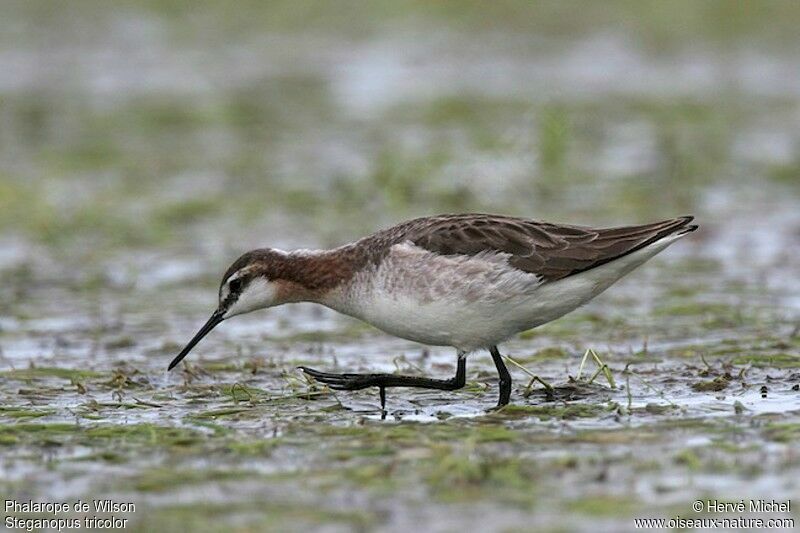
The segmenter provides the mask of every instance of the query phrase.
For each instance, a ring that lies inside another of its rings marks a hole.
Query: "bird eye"
[[[239,292],[242,286],[242,281],[239,278],[232,280],[229,282],[229,286],[230,292],[235,293]]]

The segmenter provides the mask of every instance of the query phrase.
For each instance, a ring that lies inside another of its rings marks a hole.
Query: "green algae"
[[[246,471],[224,470],[217,470],[210,468],[197,469],[193,470],[164,467],[163,468],[149,469],[139,473],[127,481],[134,489],[144,492],[163,492],[172,491],[181,486],[194,486],[225,481],[236,481],[245,480],[254,474]]]
[[[535,465],[515,459],[468,455],[441,447],[429,461],[425,480],[430,486],[436,497],[448,502],[480,500],[486,493],[491,493],[509,503],[531,505],[535,502],[535,482],[537,478]]]
[[[237,439],[231,439],[224,446],[224,451],[233,455],[243,457],[269,457],[273,452],[275,448],[281,444],[281,440],[276,437],[271,439],[249,439],[245,440]]]
[[[630,516],[643,507],[642,505],[629,497],[615,496],[595,496],[578,500],[574,500],[569,503],[569,507],[576,513],[588,515],[594,517],[607,517]]]
[[[451,423],[449,420],[438,424],[429,424],[405,423],[388,426],[332,426],[328,425],[320,427],[302,429],[301,433],[309,432],[329,441],[335,437],[344,439],[348,443],[362,443],[369,447],[376,443],[390,443],[394,446],[415,446],[421,443],[432,443],[453,440],[471,440],[479,443],[512,441],[517,437],[516,433],[503,425],[489,420],[476,424],[465,424],[455,421]]]
[[[104,373],[95,371],[79,369],[73,369],[54,367],[31,367],[31,368],[0,371],[0,377],[22,381],[37,380],[51,378],[55,378],[73,381],[81,381],[89,379],[97,379],[108,376]]]
[[[766,425],[763,431],[765,437],[771,440],[779,442],[796,442],[800,436],[800,423],[794,423],[788,422],[784,423],[774,422]]]
[[[76,424],[56,423],[40,423],[24,422],[26,423],[6,424],[0,424],[0,442],[6,445],[19,445],[48,446],[59,445],[70,437],[75,435],[78,430]]]
[[[576,403],[567,405],[509,405],[498,412],[497,416],[501,417],[516,418],[520,418],[535,417],[541,420],[560,419],[593,418],[601,416],[610,412],[616,409],[616,405],[610,406],[605,406],[594,404],[580,404]]]
[[[10,424],[0,425],[0,434],[31,435],[47,435],[73,433],[80,428],[74,424],[62,423],[19,423],[15,424]]]
[[[252,409],[239,407],[231,407],[229,408],[222,408],[210,410],[192,414],[187,417],[190,420],[196,419],[200,420],[205,419],[213,419],[246,413],[250,413],[257,417],[257,412],[254,413]]]
[[[135,424],[131,425],[107,425],[88,427],[83,432],[88,442],[105,441],[114,444],[143,444],[160,447],[183,446],[189,446],[199,443],[201,439],[200,435],[194,430],[176,427],[160,426],[152,424]]]
[[[6,433],[0,429],[0,445],[16,445],[19,441],[18,437],[12,434]]]
[[[212,503],[167,505],[152,509],[148,512],[136,517],[131,530],[144,532],[162,528],[177,531],[190,531],[199,530],[222,533],[231,531],[230,522],[238,523],[240,531],[255,531],[278,532],[290,530],[311,528],[322,525],[338,525],[359,531],[363,531],[379,522],[376,513],[365,510],[346,510],[310,505],[301,501],[292,501],[282,498],[276,501],[258,499],[232,504]]]
[[[700,469],[703,463],[699,456],[697,454],[695,450],[691,449],[686,449],[679,452],[675,455],[673,460],[678,464],[685,465],[690,470],[696,470]]]
[[[56,413],[55,409],[31,409],[20,407],[0,406],[0,417],[19,419],[24,418],[38,418],[47,416]]]
[[[145,424],[119,425],[102,425],[86,426],[64,423],[19,423],[0,425],[0,435],[12,436],[19,441],[34,445],[42,445],[51,442],[82,444],[90,446],[144,445],[157,447],[188,446],[199,443],[199,436],[195,430]]]

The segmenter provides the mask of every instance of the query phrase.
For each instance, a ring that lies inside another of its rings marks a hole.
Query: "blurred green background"
[[[141,248],[243,249],[254,243],[300,244],[298,236],[328,245],[409,216],[450,211],[496,211],[578,223],[628,223],[691,212],[716,215],[713,198],[750,187],[798,196],[799,9],[796,2],[451,2],[241,2],[233,5],[211,2],[9,2],[4,2],[0,19],[0,217],[2,232],[82,257]]]

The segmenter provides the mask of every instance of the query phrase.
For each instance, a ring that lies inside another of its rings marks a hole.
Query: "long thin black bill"
[[[168,371],[171,370],[184,359],[197,343],[213,329],[217,325],[224,320],[223,313],[218,310],[212,314],[210,318],[177,356],[171,362],[168,367]]]

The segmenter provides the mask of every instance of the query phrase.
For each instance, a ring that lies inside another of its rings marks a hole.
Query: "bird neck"
[[[329,250],[301,250],[290,252],[276,265],[271,265],[270,274],[275,277],[283,287],[286,300],[291,302],[304,301],[321,302],[331,292],[350,281],[361,266],[358,255],[353,253],[347,246]]]

